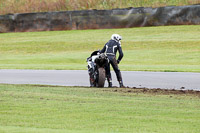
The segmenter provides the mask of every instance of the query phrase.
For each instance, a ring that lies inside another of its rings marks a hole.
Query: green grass
[[[87,30],[61,31],[34,32],[20,33],[8,33],[0,34],[0,69],[56,69],[58,70],[63,69],[77,69],[82,70],[86,69],[86,58],[95,50],[102,49],[104,45],[110,38],[113,33],[117,33],[123,36],[122,45],[124,53],[124,57],[120,65],[120,70],[147,71],[167,71],[190,72],[200,72],[200,25],[194,26],[173,26],[151,27],[120,29]]]
[[[184,94],[180,95],[168,94],[169,95],[156,93],[155,94],[138,92],[136,93],[131,93],[115,92],[115,88],[92,88],[70,87],[41,86],[27,85],[4,85],[0,84],[0,133],[9,133],[16,132],[14,133],[34,132],[52,132],[89,133],[115,133],[119,132],[124,133],[131,133],[135,132],[140,133],[160,132],[165,133],[181,133],[185,132],[192,133],[199,133],[200,131],[199,124],[200,126],[200,100],[198,96],[188,95]]]

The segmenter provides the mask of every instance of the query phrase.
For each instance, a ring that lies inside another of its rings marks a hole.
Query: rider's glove
[[[121,63],[120,62],[120,60],[117,60],[117,64]]]
[[[97,53],[98,56],[100,53],[100,48]]]

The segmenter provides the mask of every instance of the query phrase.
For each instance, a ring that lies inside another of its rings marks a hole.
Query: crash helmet
[[[114,40],[120,42],[118,41],[122,40],[122,37],[121,36],[117,34],[113,34],[111,37],[111,40]]]

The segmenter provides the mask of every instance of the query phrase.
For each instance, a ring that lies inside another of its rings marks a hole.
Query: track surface
[[[13,84],[34,84],[51,85],[72,86],[89,86],[89,77],[87,71],[83,70],[6,70],[2,69],[4,70],[0,70],[0,83]],[[122,71],[122,75],[124,82],[125,86],[141,88],[145,87],[148,88],[174,89],[200,90],[200,73],[194,73],[172,72],[144,72],[126,71]],[[118,86],[118,82],[117,82],[115,73],[113,72],[112,71],[113,83],[114,86]],[[107,82],[106,85],[107,87]]]

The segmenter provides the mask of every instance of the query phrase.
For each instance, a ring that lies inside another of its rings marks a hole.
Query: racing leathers
[[[106,74],[108,82],[109,87],[112,87],[112,79],[110,69],[110,64],[111,64],[116,74],[117,78],[117,79],[119,82],[120,87],[123,87],[124,86],[122,80],[122,76],[119,68],[118,65],[123,57],[123,54],[120,41],[112,40],[112,39],[108,41],[100,52],[101,53],[105,53],[107,56],[109,60],[109,63],[107,64],[105,70],[106,68]],[[116,55],[117,51],[119,52],[119,56],[117,60],[116,59]]]

